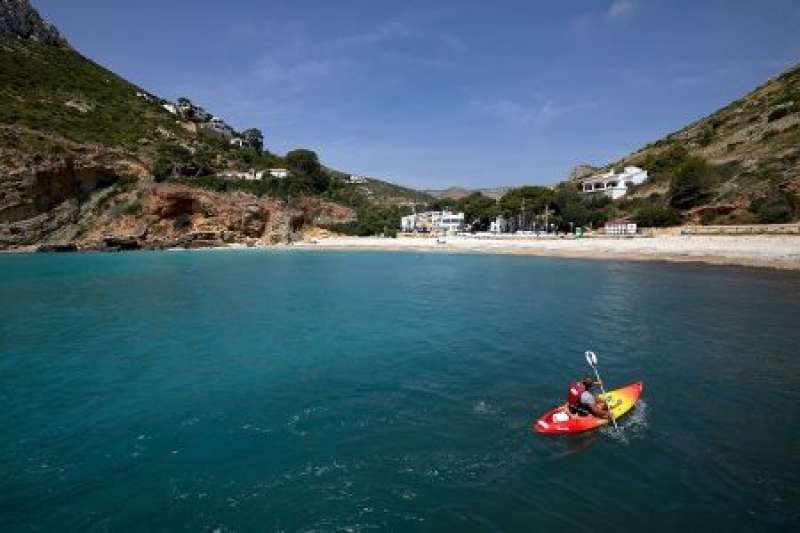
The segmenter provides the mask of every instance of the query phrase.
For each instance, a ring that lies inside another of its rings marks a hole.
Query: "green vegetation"
[[[497,201],[485,196],[479,192],[474,192],[458,202],[459,209],[465,213],[465,220],[471,229],[475,231],[483,231],[488,230],[492,222],[499,213],[500,209]]]
[[[428,204],[436,199],[428,194],[420,191],[373,178],[368,178],[367,183],[357,185],[357,188],[361,191],[373,202],[383,205],[401,205]]]
[[[255,128],[251,128],[242,132],[242,137],[244,140],[255,152],[259,153],[263,151],[264,143],[264,139],[263,134],[260,129]]]
[[[331,179],[329,174],[323,170],[316,153],[310,150],[304,149],[296,149],[288,153],[285,158],[286,164],[288,169],[292,174],[293,181],[299,191],[309,194],[322,194],[326,192],[331,184]]]
[[[639,208],[633,215],[633,219],[640,227],[666,227],[678,225],[681,221],[680,213],[675,208],[654,203],[649,205],[645,205]]]
[[[764,196],[756,199],[750,205],[749,210],[756,215],[760,223],[783,223],[790,222],[798,216],[800,209],[800,203],[797,198],[793,193],[774,187]]]
[[[497,216],[513,219],[521,230],[545,230],[545,223],[560,231],[568,232],[578,227],[599,227],[617,213],[611,200],[603,195],[580,195],[574,184],[563,183],[553,188],[538,186],[526,186],[510,189],[500,200],[495,200],[476,192],[458,200],[446,198],[435,200],[428,204],[428,209],[437,210],[447,209],[464,212],[467,229],[471,231],[487,231]]]
[[[400,227],[401,217],[412,213],[412,208],[408,206],[376,203],[366,196],[359,187],[344,182],[339,179],[331,179],[330,186],[324,197],[329,200],[351,208],[356,212],[357,220],[351,223],[326,226],[331,230],[348,235],[363,236],[383,234],[387,236],[395,236]]]
[[[78,142],[95,142],[109,146],[138,147],[140,139],[150,138],[159,127],[165,134],[178,137],[185,134],[168,112],[161,108],[159,103],[136,96],[138,88],[70,49],[30,42],[3,40],[0,44],[0,116],[0,123],[24,126],[38,130],[57,133]]]
[[[698,206],[710,196],[709,183],[711,168],[702,158],[695,156],[690,156],[677,166],[670,184],[669,195],[669,203],[673,208],[683,210]]]
[[[689,152],[682,144],[669,142],[667,148],[663,150],[648,153],[641,163],[642,168],[648,171],[649,181],[655,183],[669,181],[678,167],[685,162],[689,156]]]

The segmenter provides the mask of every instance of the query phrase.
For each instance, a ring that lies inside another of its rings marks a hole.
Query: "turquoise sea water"
[[[438,254],[288,251],[0,256],[0,531],[439,531],[677,530],[796,531],[800,518],[800,274],[668,264]],[[606,430],[580,437],[545,438],[531,432],[530,422],[563,399],[568,382],[588,370],[582,354],[587,348],[596,350],[608,385],[645,381],[644,403],[624,422],[621,438]]]

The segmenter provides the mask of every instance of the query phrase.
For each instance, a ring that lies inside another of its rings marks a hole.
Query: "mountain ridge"
[[[58,46],[69,47],[69,44],[54,25],[42,18],[38,12],[29,4],[28,0],[0,0],[0,38],[10,38],[27,39]]]

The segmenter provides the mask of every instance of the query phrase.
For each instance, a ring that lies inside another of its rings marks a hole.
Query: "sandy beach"
[[[455,236],[444,239],[412,237],[385,238],[375,237],[339,237],[333,236],[307,240],[295,246],[316,249],[384,250],[389,251],[421,251],[459,253],[486,253],[624,260],[653,260],[679,262],[699,262],[712,264],[800,270],[800,236],[765,235],[747,236],[709,236],[666,235],[651,237],[627,238],[595,237],[591,238],[515,237],[508,238],[490,237]]]

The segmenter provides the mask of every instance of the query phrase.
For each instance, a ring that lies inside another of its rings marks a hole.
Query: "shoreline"
[[[332,236],[319,237],[311,236],[291,244],[257,245],[236,244],[190,248],[140,249],[127,251],[174,251],[178,252],[256,250],[365,251],[528,256],[599,260],[650,262],[654,261],[690,264],[754,268],[788,271],[800,271],[800,236],[755,235],[743,236],[662,236],[625,238],[603,237],[582,238],[564,237],[535,237],[510,239],[462,236],[446,237],[442,243],[436,237],[400,237],[396,238]],[[35,245],[12,249],[0,250],[0,254],[12,254],[41,253]],[[66,252],[50,251],[44,253],[118,253],[122,251],[75,250]]]
[[[657,261],[773,269],[789,271],[800,271],[800,237],[786,236],[660,236],[641,238],[562,238],[538,238],[510,240],[463,237],[447,237],[444,244],[437,243],[437,238],[331,237],[295,243],[292,247],[314,250],[380,251],[481,254],[625,261]]]

